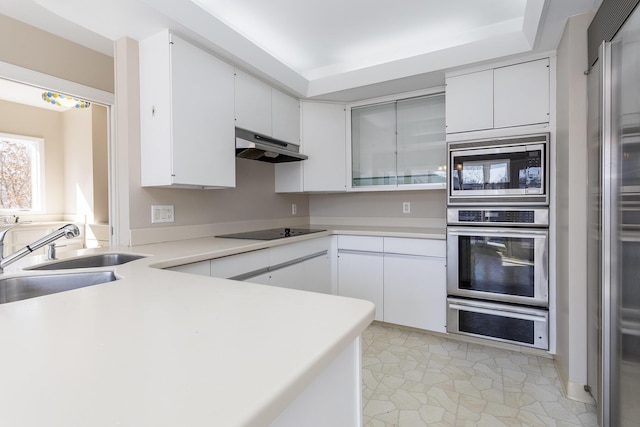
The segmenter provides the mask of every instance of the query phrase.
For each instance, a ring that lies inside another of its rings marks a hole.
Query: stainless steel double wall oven
[[[449,177],[447,220],[447,274],[448,302],[447,327],[449,332],[463,334],[548,350],[549,260],[549,172],[549,133],[519,137],[448,143]]]

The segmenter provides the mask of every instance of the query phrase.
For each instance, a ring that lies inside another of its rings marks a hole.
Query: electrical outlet
[[[411,208],[410,207],[410,202],[403,202],[402,206],[403,212],[403,213],[407,214],[410,213]]]
[[[174,222],[174,205],[151,205],[151,217],[152,223],[161,223]]]
[[[291,205],[291,209],[292,215],[297,215],[297,206],[295,203]]]

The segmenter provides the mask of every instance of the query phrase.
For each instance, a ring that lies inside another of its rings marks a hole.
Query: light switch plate
[[[161,223],[174,222],[174,205],[151,205],[151,223]]]
[[[403,202],[403,206],[402,204],[403,209],[403,213],[407,214],[410,213],[410,202]]]

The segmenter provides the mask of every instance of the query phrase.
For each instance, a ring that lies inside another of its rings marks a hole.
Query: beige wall
[[[557,129],[556,152],[557,171],[556,175],[557,237],[556,299],[557,305],[557,362],[561,376],[570,394],[572,390],[572,383],[578,386],[573,388],[578,391],[581,385],[587,384],[587,338],[586,334],[587,316],[586,241],[587,181],[587,81],[583,71],[588,70],[586,30],[594,15],[590,13],[569,18],[557,52]]]
[[[63,119],[64,151],[65,159],[64,170],[66,186],[65,197],[65,213],[78,216],[88,223],[93,223],[93,198],[92,145],[92,118],[90,109],[78,109],[76,110],[69,110],[62,113]]]
[[[153,226],[197,225],[224,222],[244,221],[293,217],[290,204],[295,203],[298,210],[297,217],[305,217],[309,215],[308,195],[275,194],[275,173],[273,164],[243,159],[236,159],[236,188],[215,190],[144,188],[140,187],[140,163],[131,163],[130,209],[132,229],[147,228]],[[175,224],[151,224],[150,206],[155,204],[175,206]]]
[[[42,138],[45,142],[45,207],[46,213],[60,215],[64,213],[64,154],[62,114],[58,112],[0,100],[0,132],[4,133]]]
[[[34,27],[0,14],[0,61],[8,63],[102,90],[114,93],[114,65],[113,58]]]
[[[370,217],[388,219],[388,225],[394,225],[394,220],[417,219],[433,219],[435,223],[446,224],[446,190],[430,190],[426,191],[374,192],[310,195],[310,215],[315,222],[322,223],[322,219],[331,217],[364,218]],[[403,202],[411,202],[411,213],[403,214],[402,206]]]

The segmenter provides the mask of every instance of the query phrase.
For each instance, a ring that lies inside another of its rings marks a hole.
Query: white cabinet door
[[[271,285],[316,292],[331,293],[331,263],[328,253],[331,242],[331,238],[326,236],[270,248],[270,266],[278,269],[270,271],[271,275],[270,283]],[[276,268],[283,264],[288,266],[282,268]],[[293,262],[294,264],[286,265]]]
[[[270,280],[269,284],[273,286],[295,289],[303,289],[305,280],[303,263],[302,262],[272,271],[270,271]]]
[[[303,162],[303,175],[304,191],[332,191],[341,192],[346,191],[347,178],[346,149],[346,105],[312,102],[302,102],[302,152],[310,157]]]
[[[158,34],[140,42],[141,173],[142,186],[235,187],[234,121],[232,109],[233,101],[233,67],[165,30]]]
[[[272,88],[266,84],[236,68],[235,75],[235,126],[268,136],[272,136],[271,97]]]
[[[173,172],[173,181],[177,184],[231,187],[235,187],[235,170],[234,119],[231,107],[234,98],[233,89],[233,67],[202,50],[173,35],[171,49],[172,88]]]
[[[206,276],[211,276],[210,260],[205,260],[207,261],[203,261],[182,265],[168,268],[168,270],[186,273],[199,275]]]
[[[168,31],[164,31],[139,42],[140,93],[140,126],[141,148],[141,186],[170,186],[173,182],[172,175],[171,142],[171,87],[172,83],[170,65],[170,35]]]
[[[450,133],[481,130],[493,128],[493,70],[487,70],[456,76],[448,77],[446,81],[446,132]]]
[[[304,282],[301,289],[309,291],[328,294],[332,294],[331,271],[331,261],[329,255],[325,254],[308,260],[303,263]]]
[[[299,145],[300,143],[300,102],[296,99],[285,94],[273,88],[271,93],[272,131],[273,138]]]
[[[384,315],[383,274],[383,254],[379,253],[344,250],[338,250],[338,294],[342,296],[350,297],[368,300],[374,303],[376,307],[375,320],[383,321]]]
[[[544,123],[549,122],[550,107],[549,102],[549,58],[494,69],[494,127],[499,128]]]
[[[254,283],[266,284],[274,286],[313,292],[331,294],[331,265],[329,256],[326,254],[290,265],[286,267],[277,269],[261,275],[246,279],[246,281]]]
[[[302,162],[295,162],[276,164],[275,171],[276,177],[275,192],[322,192],[326,191],[337,192],[345,192],[347,185],[346,135],[346,105],[340,104],[304,101],[300,103],[301,115],[301,151],[310,157]]]
[[[384,259],[384,321],[386,322],[439,332],[446,332],[446,271],[444,258],[418,256],[412,255],[385,254]]]

